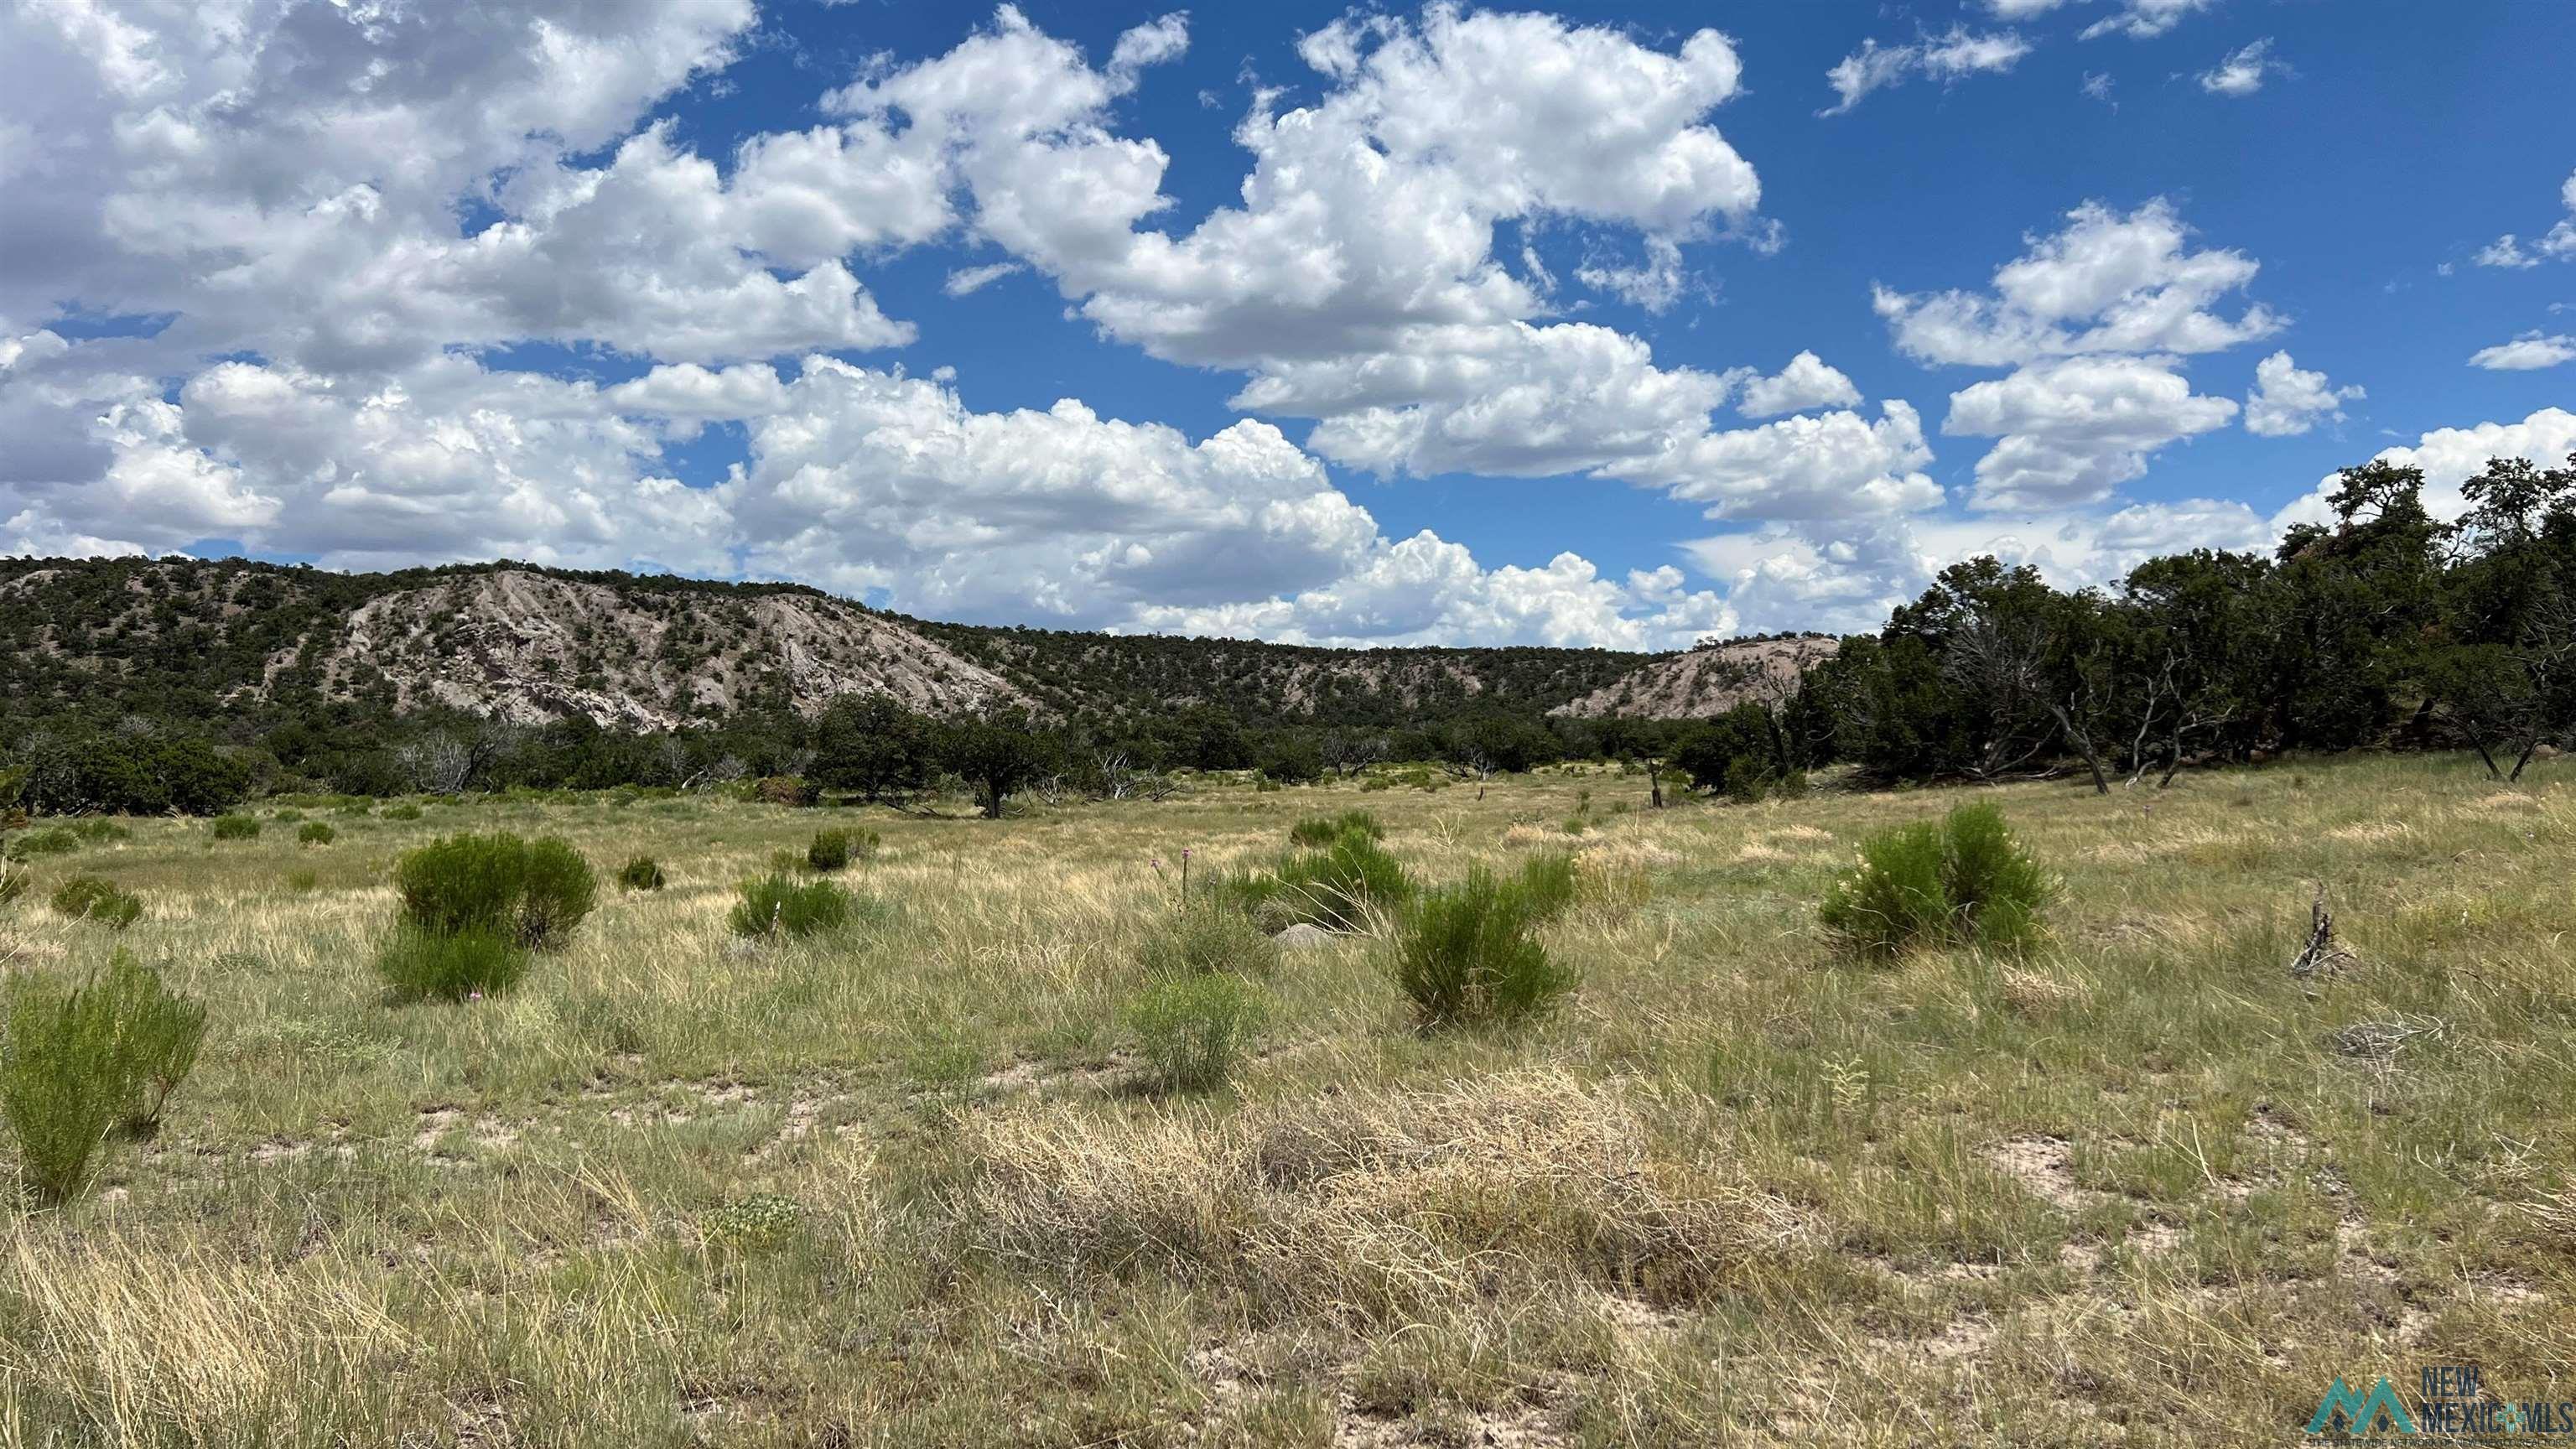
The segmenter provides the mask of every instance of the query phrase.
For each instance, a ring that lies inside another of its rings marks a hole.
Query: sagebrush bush
[[[732,932],[745,937],[775,936],[798,938],[840,928],[848,922],[855,900],[849,891],[829,881],[800,881],[781,872],[744,881],[740,887],[741,897],[727,918]]]
[[[144,908],[139,897],[100,877],[82,875],[72,877],[57,888],[51,898],[51,906],[58,914],[92,921],[121,931],[141,918]]]
[[[596,881],[586,860],[566,842],[549,837],[530,842],[510,833],[446,837],[405,854],[395,867],[402,920],[417,931],[430,936],[486,935],[535,950],[561,946],[596,904]]]
[[[1416,885],[1400,863],[1363,829],[1349,829],[1334,838],[1327,847],[1293,851],[1272,870],[1239,873],[1220,882],[1221,894],[1252,914],[1267,930],[1302,922],[1340,932],[1366,929],[1374,913],[1396,909],[1414,897]]]
[[[1578,984],[1578,972],[1554,959],[1531,933],[1541,915],[1521,882],[1501,880],[1485,867],[1476,867],[1461,883],[1427,895],[1407,918],[1396,941],[1396,978],[1425,1027],[1519,1022],[1546,1012]]]
[[[1216,973],[1265,973],[1277,968],[1281,948],[1240,912],[1200,905],[1185,908],[1150,931],[1139,949],[1139,962],[1151,978],[1168,979]]]
[[[22,1182],[39,1204],[58,1204],[78,1192],[91,1177],[98,1150],[111,1129],[120,1126],[139,1135],[157,1124],[170,1096],[194,1065],[206,1026],[203,1006],[168,992],[158,976],[119,952],[105,972],[74,988],[46,977],[22,976],[9,988],[5,1055],[0,1053],[0,1113],[16,1142]]]
[[[819,871],[836,871],[846,868],[855,860],[863,861],[873,858],[880,845],[880,839],[874,830],[854,828],[837,828],[818,832],[807,849],[806,864]]]
[[[620,869],[617,879],[622,888],[629,891],[659,891],[667,884],[666,874],[657,861],[649,856],[635,856]]]
[[[219,841],[229,841],[254,839],[261,833],[262,823],[254,817],[238,814],[228,814],[217,817],[212,823],[213,837]]]
[[[511,937],[480,929],[441,934],[407,924],[398,925],[376,959],[376,969],[399,997],[409,1000],[465,1001],[477,995],[497,995],[514,987],[528,972],[533,953]]]
[[[2003,950],[2025,950],[2040,934],[2040,916],[2054,892],[2054,882],[2013,837],[1999,810],[1990,803],[1960,806],[1939,822],[1920,822],[1870,836],[1862,845],[1859,864],[1832,885],[1819,910],[1822,923],[1856,952],[1884,958],[1917,944],[1971,946]]]
[[[336,830],[329,824],[317,820],[300,825],[297,837],[299,843],[306,845],[327,845],[336,840]]]
[[[1357,831],[1374,840],[1384,840],[1386,832],[1382,823],[1368,810],[1353,808],[1335,816],[1308,817],[1295,823],[1290,830],[1290,840],[1294,845],[1319,848],[1328,847],[1346,833]]]
[[[1222,971],[1159,979],[1131,1002],[1124,1014],[1156,1086],[1165,1091],[1196,1092],[1220,1088],[1233,1072],[1249,1037],[1257,1030],[1264,1014],[1258,990],[1240,978]]]

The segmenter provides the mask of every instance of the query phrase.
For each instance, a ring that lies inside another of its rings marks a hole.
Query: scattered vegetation
[[[1224,1085],[1235,1069],[1248,1038],[1258,1029],[1264,1013],[1258,987],[1227,971],[1206,971],[1154,979],[1128,1006],[1124,1018],[1148,1067],[1152,1083],[1163,1091],[1187,1093],[1211,1091]]]
[[[827,880],[799,880],[781,871],[742,882],[739,900],[728,916],[729,927],[739,937],[802,938],[842,928],[851,918],[855,899],[850,891]]]
[[[65,916],[94,922],[116,930],[123,930],[138,921],[144,913],[144,906],[139,896],[99,876],[76,875],[66,880],[53,891],[50,903],[54,911]]]
[[[2015,839],[1996,805],[1983,803],[1955,807],[1943,820],[1921,822],[1871,836],[1862,846],[1860,863],[1832,886],[1819,911],[1825,926],[1857,952],[1884,958],[1916,945],[1957,945],[2008,951],[2026,950],[2040,934],[2042,912],[2056,888],[2048,875]]]
[[[1410,873],[1364,828],[1353,828],[1334,836],[1329,845],[1293,850],[1272,869],[1241,871],[1220,881],[1218,891],[1246,911],[1266,929],[1274,931],[1298,922],[1343,932],[1367,930],[1375,916],[1401,908],[1417,891]]]
[[[0,1109],[16,1145],[20,1177],[29,1195],[41,1205],[60,1204],[77,1194],[92,1176],[98,1151],[112,1128],[143,1136],[156,1128],[169,1100],[195,1065],[207,1024],[204,1006],[169,992],[158,975],[119,951],[106,969],[76,987],[46,975],[19,977],[8,984],[6,1053],[0,1055]]]
[[[449,836],[409,852],[397,864],[395,875],[402,919],[413,931],[428,937],[482,936],[527,949],[549,949],[562,945],[592,910],[596,899],[596,881],[585,859],[563,840],[548,838],[530,842],[511,833]]]
[[[1384,826],[1374,814],[1364,809],[1355,808],[1332,816],[1320,816],[1301,819],[1291,828],[1290,839],[1293,845],[1311,848],[1328,848],[1346,834],[1359,833],[1375,841],[1383,841],[1386,834]]]
[[[820,831],[813,837],[806,854],[806,864],[816,871],[833,872],[847,868],[854,860],[863,861],[873,858],[880,846],[879,836],[871,829],[837,828]]]
[[[1279,965],[1280,947],[1240,912],[1206,904],[1192,904],[1157,924],[1146,936],[1139,950],[1139,961],[1148,977],[1159,982],[1208,974],[1265,975]]]
[[[376,969],[400,999],[461,1002],[508,991],[524,979],[532,964],[533,951],[518,940],[478,926],[445,933],[408,922],[397,925],[375,960]]]
[[[1562,897],[1555,896],[1557,874],[1544,868],[1521,880],[1504,880],[1480,865],[1460,883],[1427,894],[1404,921],[1395,942],[1395,977],[1423,1027],[1517,1024],[1547,1012],[1578,985],[1579,973],[1554,959],[1533,934],[1553,900],[1555,910],[1571,899],[1570,874]]]

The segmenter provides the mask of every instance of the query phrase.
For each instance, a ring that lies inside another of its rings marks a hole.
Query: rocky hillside
[[[1706,713],[1725,685],[1711,658],[1552,648],[1339,650],[1230,640],[1090,634],[924,622],[854,604],[799,585],[726,583],[494,563],[360,575],[235,560],[0,560],[0,720],[27,726],[74,714],[107,725],[127,715],[221,721],[231,733],[444,709],[524,723],[583,716],[608,729],[654,730],[749,710],[814,712],[838,694],[883,692],[933,714],[1019,704],[1058,718],[1141,718],[1204,706],[1253,726],[1304,723],[1382,728],[1433,721],[1484,706],[1572,713]]]
[[[784,705],[809,715],[843,693],[885,693],[927,713],[950,714],[1029,702],[1010,682],[912,631],[843,601],[818,595],[775,593],[703,597],[635,593],[610,586],[521,570],[497,570],[374,598],[352,612],[321,664],[330,694],[350,696],[371,673],[390,683],[398,712],[433,704],[521,724],[581,713],[610,729],[663,730],[756,704]]]
[[[1550,713],[1578,717],[1615,716],[1664,719],[1711,718],[1753,698],[1763,687],[1785,685],[1836,653],[1840,640],[1830,635],[1804,634],[1704,644],[1686,652],[1654,657],[1607,685],[1554,708]]]

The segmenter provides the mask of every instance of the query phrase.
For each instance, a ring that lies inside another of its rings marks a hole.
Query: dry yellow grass
[[[2473,1359],[2517,1398],[2575,1397],[2566,1141],[2576,1126],[2576,796],[2548,777],[2500,792],[2469,761],[2394,758],[2189,777],[2154,800],[2045,782],[1991,792],[2067,890],[2046,943],[2025,960],[1929,953],[1875,969],[1841,957],[1815,925],[1814,901],[1866,832],[1944,810],[1961,792],[1817,793],[1799,801],[1644,809],[1644,780],[1596,767],[1466,788],[1274,791],[1209,781],[1165,804],[1069,805],[998,823],[866,812],[885,853],[842,878],[875,904],[840,937],[752,949],[725,931],[733,884],[817,829],[818,813],[703,801],[529,800],[432,807],[420,822],[338,816],[335,845],[212,844],[202,824],[134,821],[134,839],[58,862],[139,889],[151,913],[122,937],[50,916],[39,891],[0,913],[6,970],[80,973],[123,945],[210,1002],[215,1034],[158,1140],[113,1148],[97,1191],[60,1212],[14,1216],[0,1256],[0,1444],[1181,1445],[2189,1444],[2291,1440],[2328,1382]],[[1550,849],[1576,853],[1578,903],[1544,938],[1585,973],[1568,1009],[1519,1033],[1417,1035],[1371,939],[1292,953],[1263,984],[1270,1020],[1230,1094],[1181,1102],[1144,1094],[1119,1010],[1142,984],[1138,943],[1211,872],[1274,855],[1299,815],[1373,809],[1399,859],[1434,883]],[[512,995],[467,1006],[390,1004],[367,966],[392,906],[383,873],[402,848],[463,827],[563,834],[602,868],[656,855],[670,889],[618,894]],[[2321,883],[2356,963],[2313,983],[2287,973]],[[758,1238],[725,1229],[747,1202],[786,1225]]]

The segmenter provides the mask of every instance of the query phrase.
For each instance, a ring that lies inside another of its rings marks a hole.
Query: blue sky
[[[2088,584],[2170,547],[2261,547],[2334,469],[2394,448],[2446,498],[2487,453],[2576,450],[2576,127],[2562,96],[2576,10],[2508,0],[2440,8],[2362,0],[1970,0],[1945,4],[1563,5],[1542,12],[1028,4],[1002,11],[805,0],[539,0],[361,26],[327,5],[249,4],[229,31],[143,1],[99,0],[0,17],[0,182],[27,223],[0,247],[0,551],[250,553],[354,568],[491,556],[809,581],[927,616],[1368,643],[1536,641],[1661,648],[1736,629],[1865,627],[1950,558],[1990,549]]]

